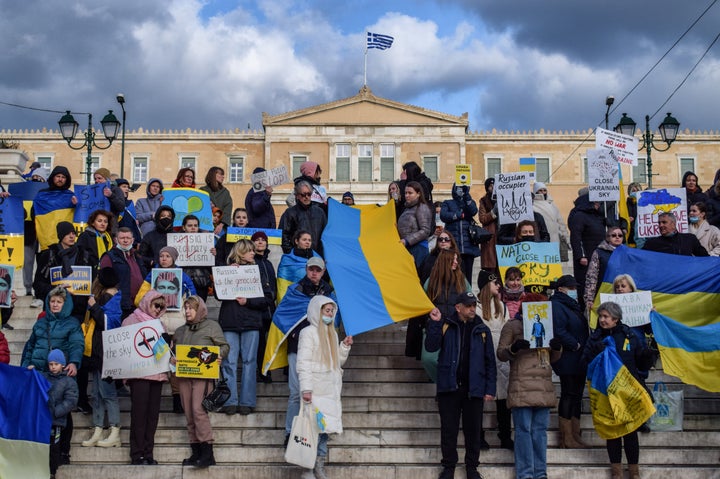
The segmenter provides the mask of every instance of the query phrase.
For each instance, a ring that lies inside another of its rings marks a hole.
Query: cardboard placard
[[[156,319],[117,328],[102,332],[103,346],[103,359],[102,378],[111,377],[116,379],[127,378],[137,378],[169,371],[169,354],[164,354],[158,360],[154,350],[157,342],[164,342],[161,336],[164,330],[160,320]]]
[[[496,174],[494,191],[497,197],[498,215],[498,220],[500,225],[507,224],[515,224],[521,221],[526,220],[534,221],[529,175],[526,171],[520,173]]]
[[[235,266],[216,266],[212,268],[213,272],[214,286],[216,295],[219,300],[233,300],[239,297],[249,298],[264,297],[258,265],[237,265]]]
[[[651,291],[639,291],[639,292],[619,294],[600,293],[600,299],[601,303],[610,301],[616,303],[621,307],[623,315],[622,320],[623,324],[633,327],[639,326],[650,323],[650,312],[653,307]]]
[[[540,302],[522,302],[523,314],[523,325],[524,339],[530,342],[530,349],[549,347],[549,340],[553,338],[552,303],[548,301]]]
[[[215,264],[215,257],[210,250],[215,247],[214,233],[186,233],[167,233],[167,246],[173,246],[178,252],[178,257],[175,263],[178,266],[211,266]]]

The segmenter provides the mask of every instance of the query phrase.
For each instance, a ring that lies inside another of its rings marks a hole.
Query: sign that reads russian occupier
[[[593,202],[598,201],[620,201],[619,173],[619,164],[616,160],[612,158],[607,149],[596,148],[587,150],[587,157],[589,200]]]
[[[600,128],[596,128],[596,148],[606,149],[611,151],[611,157],[620,163],[637,166],[639,142],[638,138],[631,136]]]
[[[495,182],[494,191],[496,195],[498,208],[499,224],[514,224],[524,220],[534,221],[534,217],[532,203],[532,197],[530,189],[530,181],[528,172],[505,173],[495,174]]]

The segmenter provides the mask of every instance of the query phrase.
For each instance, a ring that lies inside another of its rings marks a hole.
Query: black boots
[[[192,453],[191,456],[183,460],[182,463],[183,466],[195,466],[200,456],[201,448],[200,443],[191,443],[190,445]]]
[[[206,468],[212,465],[215,465],[216,463],[213,452],[213,444],[205,442],[199,444],[200,450],[200,454],[199,458],[195,464],[196,467],[201,468]]]
[[[183,414],[184,412],[184,408],[183,410],[181,399],[179,394],[174,394],[172,395],[173,403],[173,413],[178,414]]]

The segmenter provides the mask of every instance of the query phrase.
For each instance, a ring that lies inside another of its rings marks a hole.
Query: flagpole
[[[367,38],[365,42],[366,46],[366,47],[364,51],[364,75],[363,86],[367,86],[367,59],[368,53],[367,42]]]

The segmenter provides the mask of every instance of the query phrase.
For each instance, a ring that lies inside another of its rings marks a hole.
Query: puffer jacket
[[[602,204],[599,209],[595,209],[592,202],[590,202],[588,193],[577,198],[574,202],[575,206],[571,211],[568,217],[568,226],[570,230],[570,239],[573,252],[573,261],[578,264],[581,258],[586,258],[589,260],[594,251],[605,238],[606,226],[607,222],[604,216]]]
[[[440,351],[438,359],[437,380],[437,393],[457,391],[459,387],[457,374],[462,338],[460,321],[456,311],[453,315],[440,321],[428,320],[427,325],[427,336],[425,342],[425,347],[428,352]],[[469,363],[468,392],[471,397],[482,398],[486,395],[495,396],[497,376],[495,355],[491,331],[477,315],[466,326],[472,327],[471,336],[471,343],[469,347]],[[447,328],[443,334],[443,329],[446,324]]]
[[[586,368],[581,360],[582,352],[588,337],[588,324],[580,304],[566,294],[558,291],[551,297],[553,322],[553,331],[554,337],[560,339],[562,343],[561,358],[552,364],[554,370],[557,375],[586,375]]]
[[[321,341],[328,339],[320,337],[319,328],[332,328],[321,323],[321,306],[331,303],[338,307],[330,297],[319,295],[311,299],[307,311],[309,326],[300,331],[296,368],[299,380],[300,390],[312,392],[312,404],[320,410],[325,417],[326,423],[325,433],[342,433],[342,405],[341,401],[343,366],[347,359],[351,348],[338,341],[334,334],[336,344],[329,345],[337,348],[338,364],[333,368],[329,367],[321,362],[319,346]]]
[[[445,229],[452,234],[455,239],[459,249],[460,254],[476,257],[480,255],[480,248],[470,241],[469,227],[473,218],[478,212],[478,208],[476,203],[470,195],[468,187],[463,187],[463,192],[462,196],[457,194],[455,186],[452,189],[452,199],[444,201],[441,207],[440,218],[445,224]]]
[[[151,178],[148,182],[146,188],[146,198],[138,199],[135,205],[136,206],[137,218],[142,235],[144,236],[155,229],[155,213],[162,203],[161,197],[164,186],[161,180],[157,178]],[[149,188],[152,183],[158,183],[160,186],[160,192],[156,195],[151,195]]]
[[[416,204],[405,207],[398,220],[397,227],[400,238],[405,240],[408,247],[413,246],[422,241],[427,240],[433,230],[433,215],[428,205],[423,203],[416,203]]]
[[[33,366],[40,371],[44,372],[48,370],[47,357],[52,349],[60,349],[66,356],[68,363],[73,363],[79,368],[82,361],[84,349],[84,337],[78,320],[71,315],[73,308],[72,296],[68,294],[60,312],[56,314],[50,312],[48,296],[45,300],[45,313],[41,313],[34,326],[31,334],[24,347],[21,362],[22,367]]]
[[[559,360],[561,352],[547,349],[525,349],[512,354],[510,347],[517,339],[523,339],[523,325],[521,319],[511,319],[502,329],[497,352],[497,358],[501,361],[510,361],[510,371],[507,402],[508,408],[521,407],[555,407],[557,403],[556,392],[552,380],[552,369],[550,363]],[[546,359],[549,353],[549,361]]]
[[[492,335],[494,351],[497,351],[502,330],[504,326],[510,319],[507,308],[504,304],[501,311],[497,311],[495,307],[495,303],[491,302],[492,315],[489,321],[484,319],[482,306],[479,302],[476,309],[476,314],[482,319],[484,323],[490,330]],[[509,381],[510,365],[506,362],[500,361],[496,361],[496,370],[497,374],[496,383],[496,399],[499,400],[507,399],[507,393]]]
[[[79,391],[77,383],[74,379],[67,376],[65,372],[54,374],[46,371],[45,376],[51,386],[48,395],[48,406],[52,414],[53,419],[52,426],[66,427],[68,414],[76,408],[79,395]]]
[[[162,294],[154,290],[150,290],[142,299],[138,308],[131,314],[122,321],[122,326],[126,326],[156,319],[160,320],[162,316],[166,313],[166,309],[164,306],[159,312],[150,306],[155,299],[162,297]],[[166,373],[159,373],[150,375],[140,378],[146,380],[164,382],[168,380],[168,377]]]
[[[200,302],[197,314],[200,319],[198,323],[190,324],[186,323],[176,329],[173,340],[174,344],[208,346],[212,345],[220,347],[220,356],[225,359],[229,353],[229,345],[224,337],[223,332],[218,322],[207,318],[208,311],[204,302]]]

